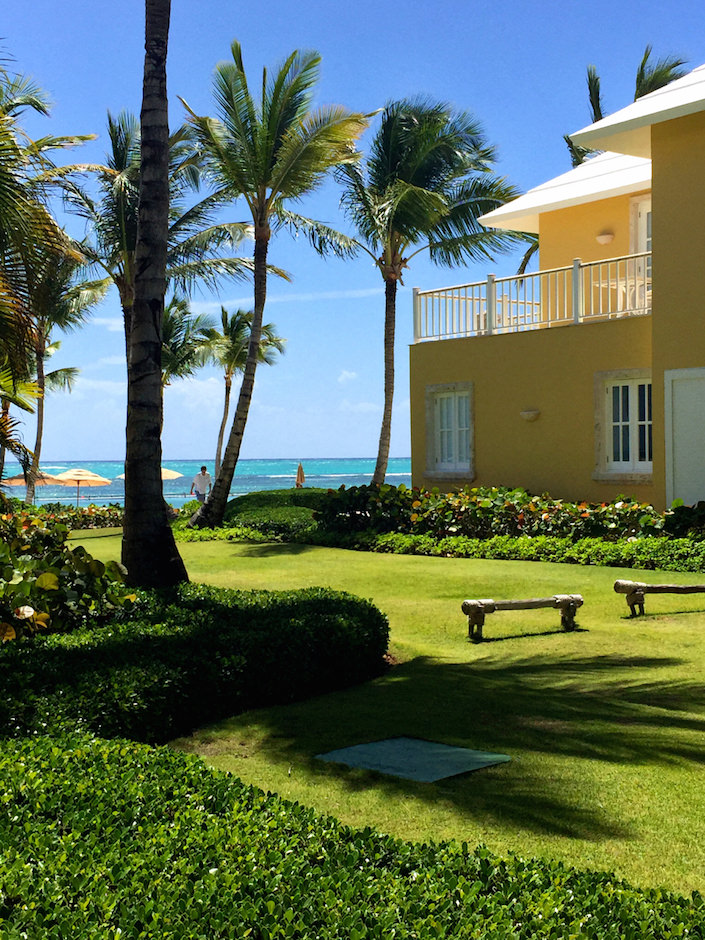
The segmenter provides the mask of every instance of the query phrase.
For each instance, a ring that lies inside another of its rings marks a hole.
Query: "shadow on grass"
[[[239,548],[238,557],[243,558],[252,557],[257,558],[268,557],[301,555],[315,550],[317,546],[301,543],[285,542],[287,543],[268,542],[266,543],[252,543],[245,546],[241,543],[238,543]]]
[[[657,671],[683,664],[679,658],[607,655],[578,658],[527,657],[507,664],[493,662],[443,663],[423,656],[396,667],[377,681],[305,702],[251,713],[204,731],[200,748],[198,734],[177,745],[204,754],[208,758],[235,753],[248,722],[265,732],[258,745],[276,761],[305,767],[318,778],[330,777],[353,792],[373,786],[395,801],[411,796],[432,804],[451,804],[469,819],[485,820],[536,832],[597,841],[633,835],[602,802],[599,786],[585,781],[582,760],[612,764],[661,765],[689,762],[705,765],[705,684],[637,676],[637,670]],[[314,754],[395,736],[409,736],[459,746],[508,754],[513,760],[508,764],[425,784],[316,760]]]
[[[480,644],[502,642],[507,640],[526,639],[537,637],[551,636],[559,634],[563,634],[586,633],[590,631],[586,628],[582,628],[576,625],[571,631],[566,631],[561,628],[552,630],[529,632],[529,631],[520,633],[501,636],[488,636],[483,633],[483,638]]]

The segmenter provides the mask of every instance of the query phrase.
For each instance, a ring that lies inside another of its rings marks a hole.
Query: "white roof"
[[[688,74],[653,92],[638,99],[631,104],[609,116],[570,135],[576,145],[595,149],[608,148],[613,151],[643,157],[651,157],[651,125],[659,123],[705,110],[705,64],[695,69]]]
[[[592,158],[575,168],[531,190],[514,200],[480,217],[480,222],[487,227],[535,233],[539,232],[539,217],[541,213],[600,200],[614,196],[639,192],[651,188],[651,160],[610,152],[606,152]]]

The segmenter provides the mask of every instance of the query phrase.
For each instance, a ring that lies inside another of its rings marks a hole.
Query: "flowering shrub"
[[[437,490],[427,491],[384,485],[380,487],[364,486],[329,491],[320,510],[315,513],[320,529],[331,532],[402,532],[436,537],[460,536],[487,538],[497,535],[541,535],[572,538],[598,537],[614,540],[637,536],[663,534],[665,518],[650,505],[623,497],[611,503],[571,502],[546,496],[532,496],[524,490],[498,487],[468,487],[448,495]]]
[[[123,571],[115,561],[106,565],[90,556],[81,545],[69,550],[65,543],[69,527],[48,517],[26,515],[0,515],[0,638],[2,642],[32,635],[41,630],[67,631],[87,622],[97,622],[117,609],[131,604],[133,597],[123,587]]]

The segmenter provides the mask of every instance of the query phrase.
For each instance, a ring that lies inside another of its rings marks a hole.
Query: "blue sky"
[[[410,0],[394,7],[371,0],[262,0],[256,3],[173,0],[168,72],[172,127],[184,119],[179,95],[199,113],[211,113],[211,77],[215,63],[228,57],[231,40],[240,40],[251,81],[296,48],[317,50],[322,56],[319,104],[337,103],[368,112],[395,98],[423,94],[473,112],[499,153],[497,170],[523,191],[570,168],[562,136],[590,122],[585,89],[585,67],[592,62],[601,74],[605,111],[615,111],[632,100],[635,70],[648,42],[657,56],[676,53],[694,67],[705,63],[705,19],[692,0],[628,2],[525,2],[473,3],[468,0]],[[286,353],[275,367],[260,367],[241,456],[247,458],[375,455],[382,407],[384,285],[378,272],[366,256],[350,262],[320,260],[306,244],[282,234],[271,244],[270,261],[293,274],[292,283],[270,280],[266,317],[288,341]],[[139,110],[143,60],[143,4],[138,0],[107,2],[36,0],[4,8],[1,47],[17,71],[32,75],[53,97],[52,118],[26,121],[31,134],[98,133],[98,138],[66,160],[102,161],[107,111]],[[124,456],[125,392],[122,327],[117,296],[112,293],[81,332],[65,336],[53,364],[77,366],[82,370],[74,392],[47,397],[44,459],[120,459]],[[222,408],[222,376],[213,368],[166,389],[163,447],[165,459],[212,459]],[[398,295],[396,392],[391,454],[409,456],[408,348],[412,338],[411,292],[414,285],[423,288],[481,280],[489,270],[506,275],[516,269],[516,257],[498,257],[494,264],[451,270],[433,267],[422,254],[413,260]],[[332,182],[301,204],[301,211],[345,230],[336,187]],[[229,283],[215,295],[197,295],[193,306],[206,313],[227,306],[252,306],[249,283]],[[230,220],[246,220],[242,206],[234,204],[226,215]],[[24,437],[31,444],[35,431],[30,417]]]

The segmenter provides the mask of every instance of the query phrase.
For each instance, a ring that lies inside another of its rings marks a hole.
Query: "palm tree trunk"
[[[220,468],[223,442],[229,409],[232,380],[229,374],[225,374],[225,386],[224,409],[218,437],[215,461],[215,475],[218,476]]]
[[[10,403],[7,399],[3,399],[0,414],[0,425],[6,425],[9,417]],[[6,454],[6,447],[3,442],[0,446],[0,480],[3,477]]]
[[[394,354],[395,332],[395,314],[397,283],[395,278],[385,279],[385,317],[384,340],[384,411],[379,441],[377,461],[371,483],[375,485],[380,485],[384,482],[388,461],[390,445],[392,412],[394,389]]]
[[[27,478],[26,501],[27,505],[33,505],[35,500],[35,481],[39,465],[43,433],[45,385],[44,358],[43,351],[45,344],[45,339],[38,329],[36,343],[36,379],[38,394],[36,409],[36,418],[37,416],[35,443],[31,464]]]
[[[270,233],[269,226],[265,224],[255,228],[254,265],[254,308],[247,357],[233,422],[220,471],[216,477],[210,497],[194,516],[192,524],[201,527],[216,527],[222,524],[247,420],[254,386],[255,374],[258,361],[267,285],[267,256]]]
[[[141,154],[135,292],[128,362],[128,392],[125,475],[125,508],[122,559],[128,572],[127,579],[131,585],[146,587],[164,587],[188,580],[184,564],[178,553],[167,517],[161,482],[161,328],[164,305],[169,200],[168,179],[168,131],[166,65],[170,11],[170,0],[146,0],[145,57],[141,127]]]

